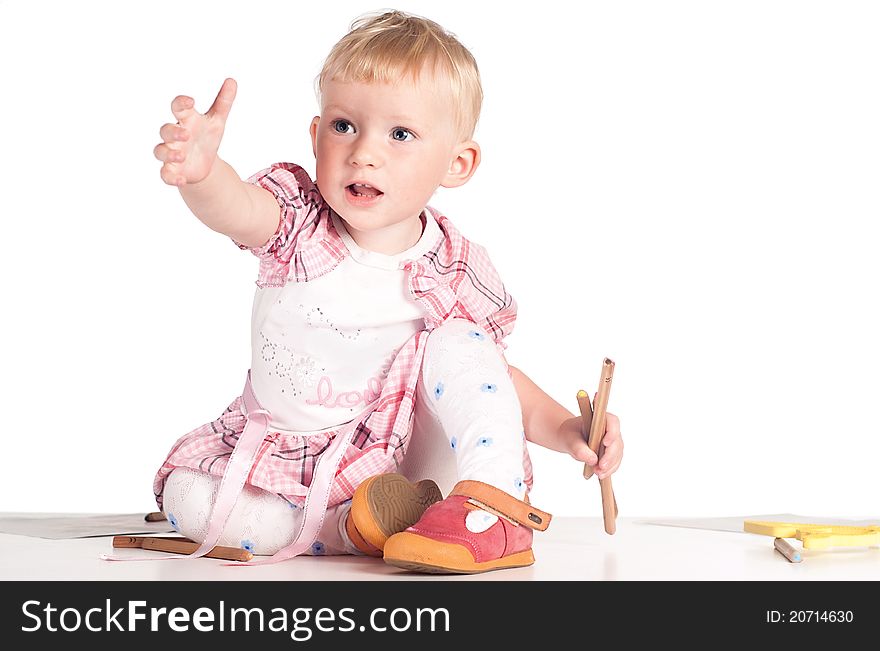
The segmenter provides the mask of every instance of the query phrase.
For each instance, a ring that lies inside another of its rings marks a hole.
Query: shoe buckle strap
[[[519,522],[478,500],[474,498],[469,498],[466,503],[503,519],[510,523],[512,525],[517,527],[521,526]]]
[[[534,507],[527,502],[518,499],[493,486],[474,480],[464,480],[457,483],[450,494],[467,496],[469,503],[477,507],[504,519],[517,526],[522,525],[540,531],[546,530],[553,515]]]

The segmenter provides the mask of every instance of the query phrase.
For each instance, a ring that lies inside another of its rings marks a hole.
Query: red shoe
[[[459,481],[447,498],[429,508],[417,523],[405,530],[390,537],[384,544],[384,560],[391,565],[414,571],[432,573],[477,573],[492,570],[527,566],[535,563],[531,546],[533,530],[546,530],[552,516],[521,501],[493,486],[477,481]],[[466,527],[467,514],[477,508],[498,516],[498,520],[482,533],[474,533]]]
[[[388,473],[371,477],[360,484],[353,495],[351,508],[346,523],[346,531],[353,545],[367,555],[382,557],[384,545],[390,536],[404,530],[419,520],[429,507],[442,499],[441,491],[435,482],[426,479],[419,482],[411,482],[402,475],[395,473]]]

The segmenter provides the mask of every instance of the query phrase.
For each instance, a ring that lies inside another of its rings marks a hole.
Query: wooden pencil
[[[604,528],[607,534],[612,535],[616,532],[617,505],[612,486],[611,477],[607,477],[599,480],[602,500]]]
[[[616,518],[619,511],[609,477],[608,481],[600,480],[603,509],[603,519],[606,532],[613,534],[616,530]],[[591,428],[593,413],[588,394],[581,389],[577,395],[577,399],[583,423],[584,435],[586,439]],[[593,467],[585,463],[583,475],[588,479],[594,474]],[[601,450],[597,455],[597,459],[601,458]]]
[[[599,387],[593,404],[589,426],[588,444],[591,450],[598,455],[605,429],[606,413],[614,367],[614,362],[606,357],[603,362],[599,383]],[[583,474],[588,479],[595,473],[592,466],[585,464]],[[583,401],[580,393],[587,393],[582,391],[578,393],[579,406]],[[582,418],[584,412],[582,407]]]
[[[593,412],[589,396],[585,390],[579,390],[577,394],[577,400],[582,420],[583,438],[588,441],[590,433],[593,415]],[[589,478],[587,475],[586,467],[584,473],[585,478]]]
[[[803,559],[801,553],[785,539],[777,536],[774,540],[774,548],[781,553],[789,562],[796,563],[802,562]]]
[[[183,537],[148,537],[126,536],[114,536],[113,541],[113,548],[141,548],[149,550],[181,554],[191,554],[199,547],[198,543]],[[254,555],[246,549],[222,546],[216,546],[204,556],[208,557],[234,561],[250,561]]]

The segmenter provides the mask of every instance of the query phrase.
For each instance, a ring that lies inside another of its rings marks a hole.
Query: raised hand
[[[224,133],[226,122],[237,92],[237,85],[234,79],[228,78],[224,82],[210,109],[204,114],[198,113],[194,108],[194,99],[187,96],[178,96],[171,102],[171,110],[178,122],[175,124],[167,123],[160,128],[160,136],[163,142],[154,147],[154,156],[163,163],[160,173],[161,178],[166,184],[182,187],[187,184],[198,183],[207,177],[217,159],[217,152]]]

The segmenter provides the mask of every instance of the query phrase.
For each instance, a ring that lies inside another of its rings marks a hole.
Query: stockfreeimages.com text
[[[146,601],[130,600],[117,607],[106,598],[104,607],[94,607],[84,610],[74,607],[59,608],[50,603],[31,600],[23,602],[21,611],[27,622],[20,627],[23,632],[47,631],[52,632],[72,632],[84,629],[92,632],[113,631],[161,631],[188,632],[191,628],[199,632],[252,631],[288,632],[293,641],[308,641],[314,632],[387,631],[450,631],[450,614],[446,608],[372,608],[359,625],[354,608],[323,608],[301,607],[295,609],[227,607],[223,600],[214,607],[199,607],[192,611],[187,608],[148,607]]]

